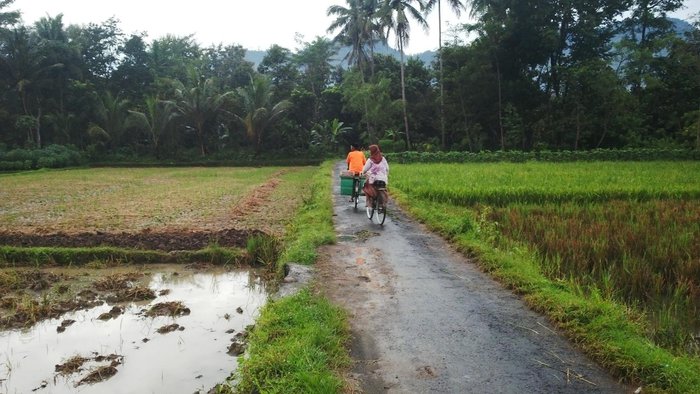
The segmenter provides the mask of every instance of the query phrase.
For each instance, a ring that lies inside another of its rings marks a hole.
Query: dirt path
[[[399,211],[393,204],[389,207],[391,215],[383,226],[370,222],[362,209],[354,210],[347,197],[338,195],[338,173],[343,164],[337,164],[333,180],[335,223],[340,242],[322,250],[322,260],[316,265],[319,285],[326,295],[350,312],[353,340],[351,352],[356,364],[350,377],[359,392],[386,393],[541,393],[630,392],[579,352],[550,326],[545,318],[529,310],[520,299],[481,272],[472,262],[451,250],[448,244]]]

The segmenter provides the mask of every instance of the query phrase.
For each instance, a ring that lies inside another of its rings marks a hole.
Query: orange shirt
[[[355,150],[348,153],[346,161],[349,166],[349,171],[353,172],[358,173],[362,172],[366,160],[365,156],[363,152],[359,150]]]

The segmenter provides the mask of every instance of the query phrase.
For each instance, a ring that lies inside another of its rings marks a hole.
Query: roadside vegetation
[[[281,258],[281,262],[292,262],[309,265],[315,262],[317,255],[315,249],[321,245],[335,243],[335,233],[332,220],[333,211],[330,187],[333,162],[328,161],[323,163],[315,174],[307,179],[306,186],[301,192],[303,203],[297,215],[288,228],[285,242],[287,246]]]
[[[342,370],[350,365],[346,347],[349,337],[347,317],[344,312],[307,288],[298,294],[276,301],[272,301],[264,307],[248,340],[249,346],[247,354],[239,359],[239,368],[231,380],[238,383],[235,390],[242,393],[254,393],[258,392],[273,393],[308,392],[328,393],[341,392],[343,387]],[[313,264],[316,259],[318,246],[335,242],[335,233],[332,221],[332,204],[330,182],[333,162],[325,162],[312,177],[308,178],[303,198],[304,202],[295,218],[289,225],[277,271],[282,275],[286,263]],[[230,386],[221,386],[221,391],[234,391]]]
[[[247,356],[239,358],[239,367],[236,373],[237,379],[236,393],[336,393],[342,391],[343,381],[339,371],[349,366],[350,360],[348,356],[346,346],[349,336],[349,330],[344,312],[307,288],[296,295],[268,303],[263,309],[249,337],[249,352]]]
[[[415,216],[446,237],[505,285],[519,293],[532,308],[545,314],[579,346],[602,365],[627,382],[643,385],[645,392],[696,392],[700,384],[700,350],[698,341],[700,300],[700,248],[700,184],[697,177],[700,166],[697,162],[614,163],[570,163],[558,164],[529,162],[522,164],[437,164],[393,165],[392,170],[392,195]]]

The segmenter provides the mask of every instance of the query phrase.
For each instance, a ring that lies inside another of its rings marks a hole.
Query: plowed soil
[[[88,232],[69,234],[61,232],[50,234],[34,234],[15,232],[0,232],[0,245],[31,247],[87,247],[108,246],[133,249],[170,251],[181,250],[198,250],[214,243],[223,247],[245,247],[247,241],[251,236],[264,234],[258,230],[251,230],[225,229],[214,231],[171,231],[161,232],[145,231],[138,233],[116,233]]]

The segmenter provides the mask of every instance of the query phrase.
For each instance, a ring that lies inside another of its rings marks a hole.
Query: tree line
[[[93,158],[148,157],[165,158],[285,155],[322,155],[339,150],[349,143],[379,143],[388,151],[581,150],[600,148],[656,147],[700,148],[700,26],[697,21],[682,36],[676,32],[666,15],[682,6],[682,0],[510,0],[462,2],[451,0],[445,4],[460,13],[470,10],[474,23],[454,28],[446,46],[441,37],[436,60],[430,65],[404,54],[412,36],[427,28],[426,14],[441,10],[441,0],[349,0],[326,10],[333,20],[327,31],[332,38],[316,37],[312,42],[300,42],[296,52],[273,44],[257,66],[245,60],[246,49],[237,45],[200,46],[192,36],[168,36],[148,41],[143,34],[125,34],[113,18],[100,23],[64,26],[62,15],[47,16],[31,25],[20,24],[21,11],[12,9],[13,0],[0,0],[0,151],[21,148],[40,148],[53,144],[73,146]],[[374,52],[380,43],[397,47],[400,58]],[[349,48],[344,59],[338,56],[340,47]]]

